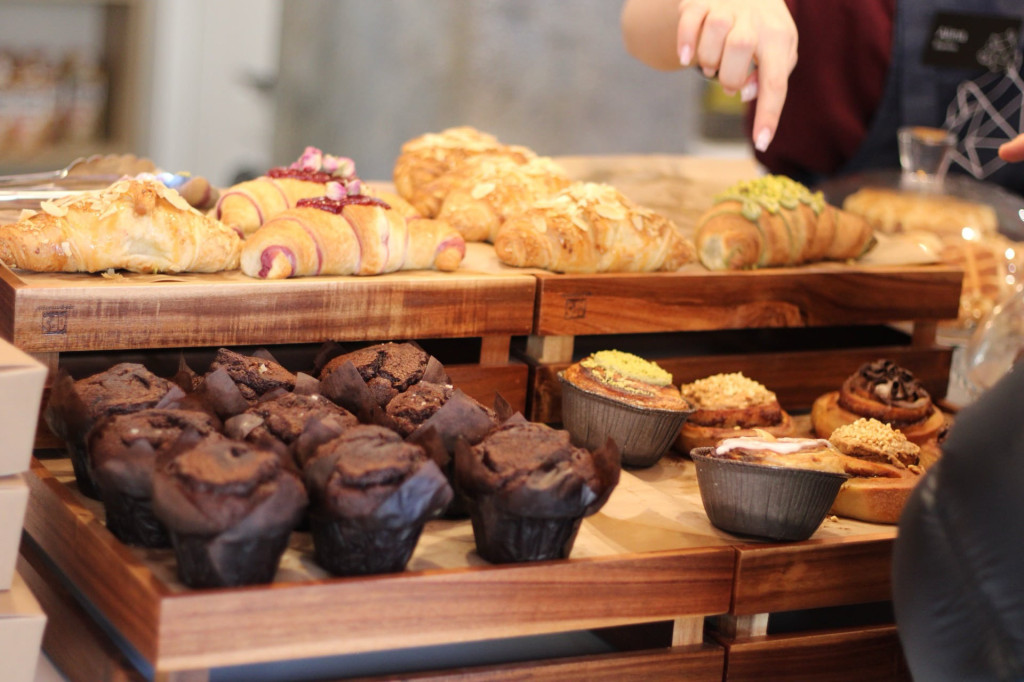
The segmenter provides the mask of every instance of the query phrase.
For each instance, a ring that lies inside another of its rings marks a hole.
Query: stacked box
[[[22,475],[29,467],[47,371],[44,365],[6,342],[0,339],[0,659],[3,663],[3,680],[30,682],[34,678],[46,617],[26,584],[15,572],[15,568],[29,493],[27,485]]]

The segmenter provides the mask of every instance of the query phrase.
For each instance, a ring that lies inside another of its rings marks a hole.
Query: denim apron
[[[934,14],[941,10],[1024,17],[1024,0],[973,0],[969,4],[959,0],[897,0],[890,65],[881,103],[857,152],[840,170],[840,175],[878,168],[899,168],[897,129],[905,125],[944,127],[948,114],[951,121],[955,118],[958,85],[974,80],[1001,94],[999,104],[1013,108],[1014,96],[1017,108],[1006,119],[1021,133],[1020,94],[1015,85],[1007,82],[1005,73],[997,75],[978,69],[965,69],[938,67],[924,64],[921,57],[930,38]],[[1018,193],[1024,193],[1024,163],[1006,164],[991,160],[982,179],[999,184]],[[1018,35],[1016,71],[1020,74],[1021,36]],[[979,150],[989,159],[995,156],[997,150],[993,147]],[[958,152],[966,155],[963,130],[958,143]],[[969,170],[953,163],[949,172],[965,172]],[[998,136],[1013,137],[999,131]]]

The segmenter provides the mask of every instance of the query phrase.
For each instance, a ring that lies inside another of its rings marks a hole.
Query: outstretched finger
[[[788,91],[788,79],[795,62],[795,49],[790,56],[781,51],[767,51],[758,59],[758,95],[753,124],[753,139],[755,148],[762,152],[767,149],[775,135]]]

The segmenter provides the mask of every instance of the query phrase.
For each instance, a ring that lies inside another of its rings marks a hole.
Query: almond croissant
[[[0,226],[0,260],[12,267],[43,272],[99,272],[114,268],[143,273],[172,272],[214,272],[237,268],[242,241],[236,231],[194,209],[176,192],[153,180],[125,179],[102,190],[85,192],[42,203],[40,211],[25,211],[18,223]]]
[[[635,204],[609,185],[577,182],[549,199],[539,201],[526,211],[508,220],[499,230],[494,243],[497,256],[505,264],[521,267],[535,267],[560,272],[584,273],[674,271],[695,259],[693,244],[672,221],[650,210]]]
[[[456,270],[465,253],[465,239],[444,221],[418,218],[408,219],[382,201],[366,195],[356,195],[339,199],[323,197],[302,201],[298,207],[284,212],[267,222],[246,240],[241,257],[241,269],[247,276],[272,279],[316,275],[373,275],[404,270],[433,268],[446,271]]]
[[[538,157],[523,163],[507,156],[481,155],[466,160],[450,173],[450,185],[437,217],[448,222],[462,233],[467,240],[493,242],[501,225],[509,218],[523,211],[539,200],[549,198],[570,184],[570,180],[565,170],[548,157]]]
[[[526,147],[506,145],[493,136],[468,126],[448,128],[440,133],[427,133],[404,143],[393,170],[393,180],[398,194],[407,200],[425,217],[437,217],[441,204],[448,192],[451,179],[448,174],[467,159],[482,155],[506,156],[522,164],[537,155]]]
[[[821,193],[812,193],[803,185],[783,176],[766,176],[755,180],[741,182],[716,197],[713,207],[704,213],[698,221],[695,242],[701,262],[710,270],[723,270],[794,265],[825,260],[845,260],[860,257],[874,244],[873,230],[863,218],[841,210],[826,203]]]

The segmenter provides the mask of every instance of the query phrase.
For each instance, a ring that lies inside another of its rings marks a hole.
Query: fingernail
[[[758,91],[758,85],[756,81],[750,81],[741,88],[740,93],[741,101],[745,103],[753,100],[757,97]]]
[[[761,129],[755,139],[755,148],[757,151],[764,152],[766,151],[772,139],[772,133],[767,127]]]
[[[706,78],[711,79],[716,76],[717,70],[709,67],[703,68],[703,73]]]
[[[690,65],[691,61],[692,61],[693,51],[692,47],[689,45],[684,45],[680,50],[679,56],[681,65],[685,67]]]

